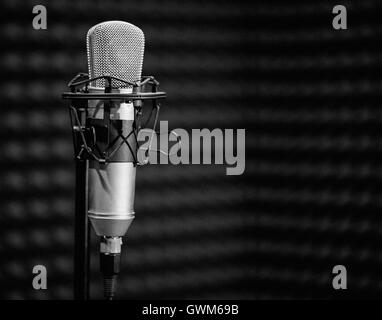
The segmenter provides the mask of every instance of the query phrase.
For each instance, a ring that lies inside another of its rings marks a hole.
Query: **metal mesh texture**
[[[92,78],[105,75],[108,75],[126,80],[132,82],[139,79],[141,75],[144,51],[144,35],[141,29],[129,23],[121,21],[107,21],[94,26],[87,32],[87,47],[89,74]],[[102,79],[95,81],[95,87],[105,87],[105,81]],[[126,84],[116,81],[113,86],[118,87],[126,87]]]

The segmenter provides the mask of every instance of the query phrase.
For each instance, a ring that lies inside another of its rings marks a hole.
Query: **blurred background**
[[[71,299],[73,268],[74,174],[73,148],[68,112],[61,95],[70,79],[78,72],[87,72],[85,37],[89,27],[106,20],[125,20],[138,26],[145,32],[146,44],[143,74],[156,76],[169,96],[161,111],[161,119],[169,121],[170,128],[246,128],[246,172],[241,176],[225,176],[225,166],[213,165],[155,165],[138,168],[135,206],[136,218],[125,240],[119,286],[119,299],[153,298],[254,299],[377,297],[382,295],[381,206],[381,183],[382,173],[380,127],[382,123],[381,96],[382,52],[378,47],[382,34],[379,0],[341,1],[348,9],[348,31],[335,31],[332,27],[332,8],[338,1],[226,1],[208,0],[188,2],[171,0],[159,1],[74,1],[2,0],[0,15],[1,54],[0,181],[0,299]],[[91,298],[102,298],[102,285],[98,263],[98,240],[93,233]],[[332,289],[332,267],[338,264],[346,265],[348,272],[348,291],[337,292]],[[46,265],[48,272],[48,289],[37,291],[32,288],[32,267],[38,264]],[[32,7],[38,4],[46,5],[48,13],[48,29],[37,31],[32,28]]]

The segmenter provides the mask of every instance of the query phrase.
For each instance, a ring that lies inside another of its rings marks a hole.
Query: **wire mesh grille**
[[[120,21],[108,21],[97,25],[91,28],[88,32],[86,40],[87,44],[89,75],[93,78],[100,76],[108,75],[132,82],[140,79],[141,75],[144,51],[144,35],[141,29],[129,23]],[[101,79],[94,82],[96,87],[105,87],[105,79]],[[114,86],[118,88],[127,86],[122,82],[115,81]]]

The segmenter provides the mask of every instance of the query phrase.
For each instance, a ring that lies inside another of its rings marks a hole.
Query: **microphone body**
[[[95,146],[95,150],[100,149],[102,150],[104,145],[109,145],[115,152],[109,162],[103,164],[96,160],[89,160],[88,181],[89,188],[88,201],[88,216],[97,235],[109,237],[119,237],[124,236],[128,229],[134,218],[134,204],[137,149],[134,131],[135,121],[135,111],[132,103],[114,103],[110,106],[105,106],[103,102],[95,100],[89,103],[88,121],[90,126],[94,127],[96,137]],[[111,92],[126,93],[132,93],[130,88],[116,89]],[[109,120],[105,118],[105,108],[109,108]],[[98,93],[99,88],[90,88],[90,92]],[[104,153],[99,156],[105,157]]]
[[[120,237],[125,234],[134,218],[134,203],[137,150],[135,130],[135,110],[132,101],[118,102],[111,101],[108,103],[96,100],[91,102],[88,115],[89,125],[95,128],[96,139],[95,151],[104,149],[105,145],[110,150],[109,155],[100,154],[101,158],[108,156],[109,160],[106,164],[102,164],[95,160],[91,160],[89,164],[89,206],[88,215],[97,235],[107,237]],[[139,28],[129,23],[120,21],[107,21],[94,26],[87,32],[87,47],[89,74],[90,78],[94,78],[107,75],[132,82],[139,80],[141,76],[144,50],[144,34]],[[110,91],[115,93],[131,93],[133,87],[117,81],[112,82],[117,86]],[[107,85],[104,79],[95,80],[95,87],[91,87],[89,91],[95,93],[99,92],[103,93]]]
[[[131,101],[95,100],[89,103],[87,119],[87,127],[92,128],[95,138],[92,147],[94,153],[101,159],[108,159],[105,163],[94,160],[89,160],[88,180],[88,216],[95,231],[100,238],[100,266],[104,281],[104,294],[106,299],[113,299],[116,289],[116,278],[119,272],[122,237],[127,231],[134,218],[134,206],[135,182],[137,159],[137,146],[135,118],[135,108]],[[139,28],[126,22],[118,21],[111,21],[97,24],[89,30],[87,36],[87,46],[89,75],[92,79],[105,76],[118,78],[131,83],[140,80],[143,61],[144,45],[144,34]],[[88,88],[90,93],[132,93],[133,86],[123,82],[114,80],[109,83],[105,78],[94,80],[93,87]]]

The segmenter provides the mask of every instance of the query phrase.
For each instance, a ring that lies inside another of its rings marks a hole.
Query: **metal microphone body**
[[[114,143],[113,147],[116,151],[111,161],[103,164],[96,160],[89,160],[88,180],[89,190],[88,216],[97,235],[111,237],[120,237],[125,235],[134,217],[134,204],[137,149],[134,133],[135,110],[132,103],[114,103],[110,108],[110,121],[104,121],[105,113],[105,107],[103,103],[96,100],[89,104],[89,109],[88,118],[89,124],[95,128],[97,140],[96,145],[101,145]],[[108,126],[116,127],[110,131],[115,133],[113,137],[106,136],[108,130],[106,130]],[[112,92],[125,93],[130,93],[131,89],[128,88],[124,89],[116,89]],[[98,92],[97,88],[90,88],[90,92]],[[122,137],[127,137],[125,142]]]
[[[88,177],[88,216],[95,231],[100,238],[100,265],[104,280],[104,294],[107,299],[113,299],[116,288],[116,276],[118,275],[122,240],[134,218],[134,204],[137,157],[137,144],[135,119],[136,113],[132,101],[95,100],[88,103],[87,127],[92,128],[94,136],[93,152],[100,152],[99,157],[109,161],[103,163],[93,159],[89,160]],[[87,36],[87,46],[89,75],[92,79],[105,76],[113,77],[132,82],[140,80],[143,61],[144,47],[144,34],[139,28],[126,22],[118,21],[111,21],[97,24],[89,30]],[[114,80],[108,84],[106,79],[102,78],[94,81],[89,89],[89,93],[106,93],[131,93],[133,88],[124,82]],[[103,152],[98,150],[106,150],[107,154]]]

